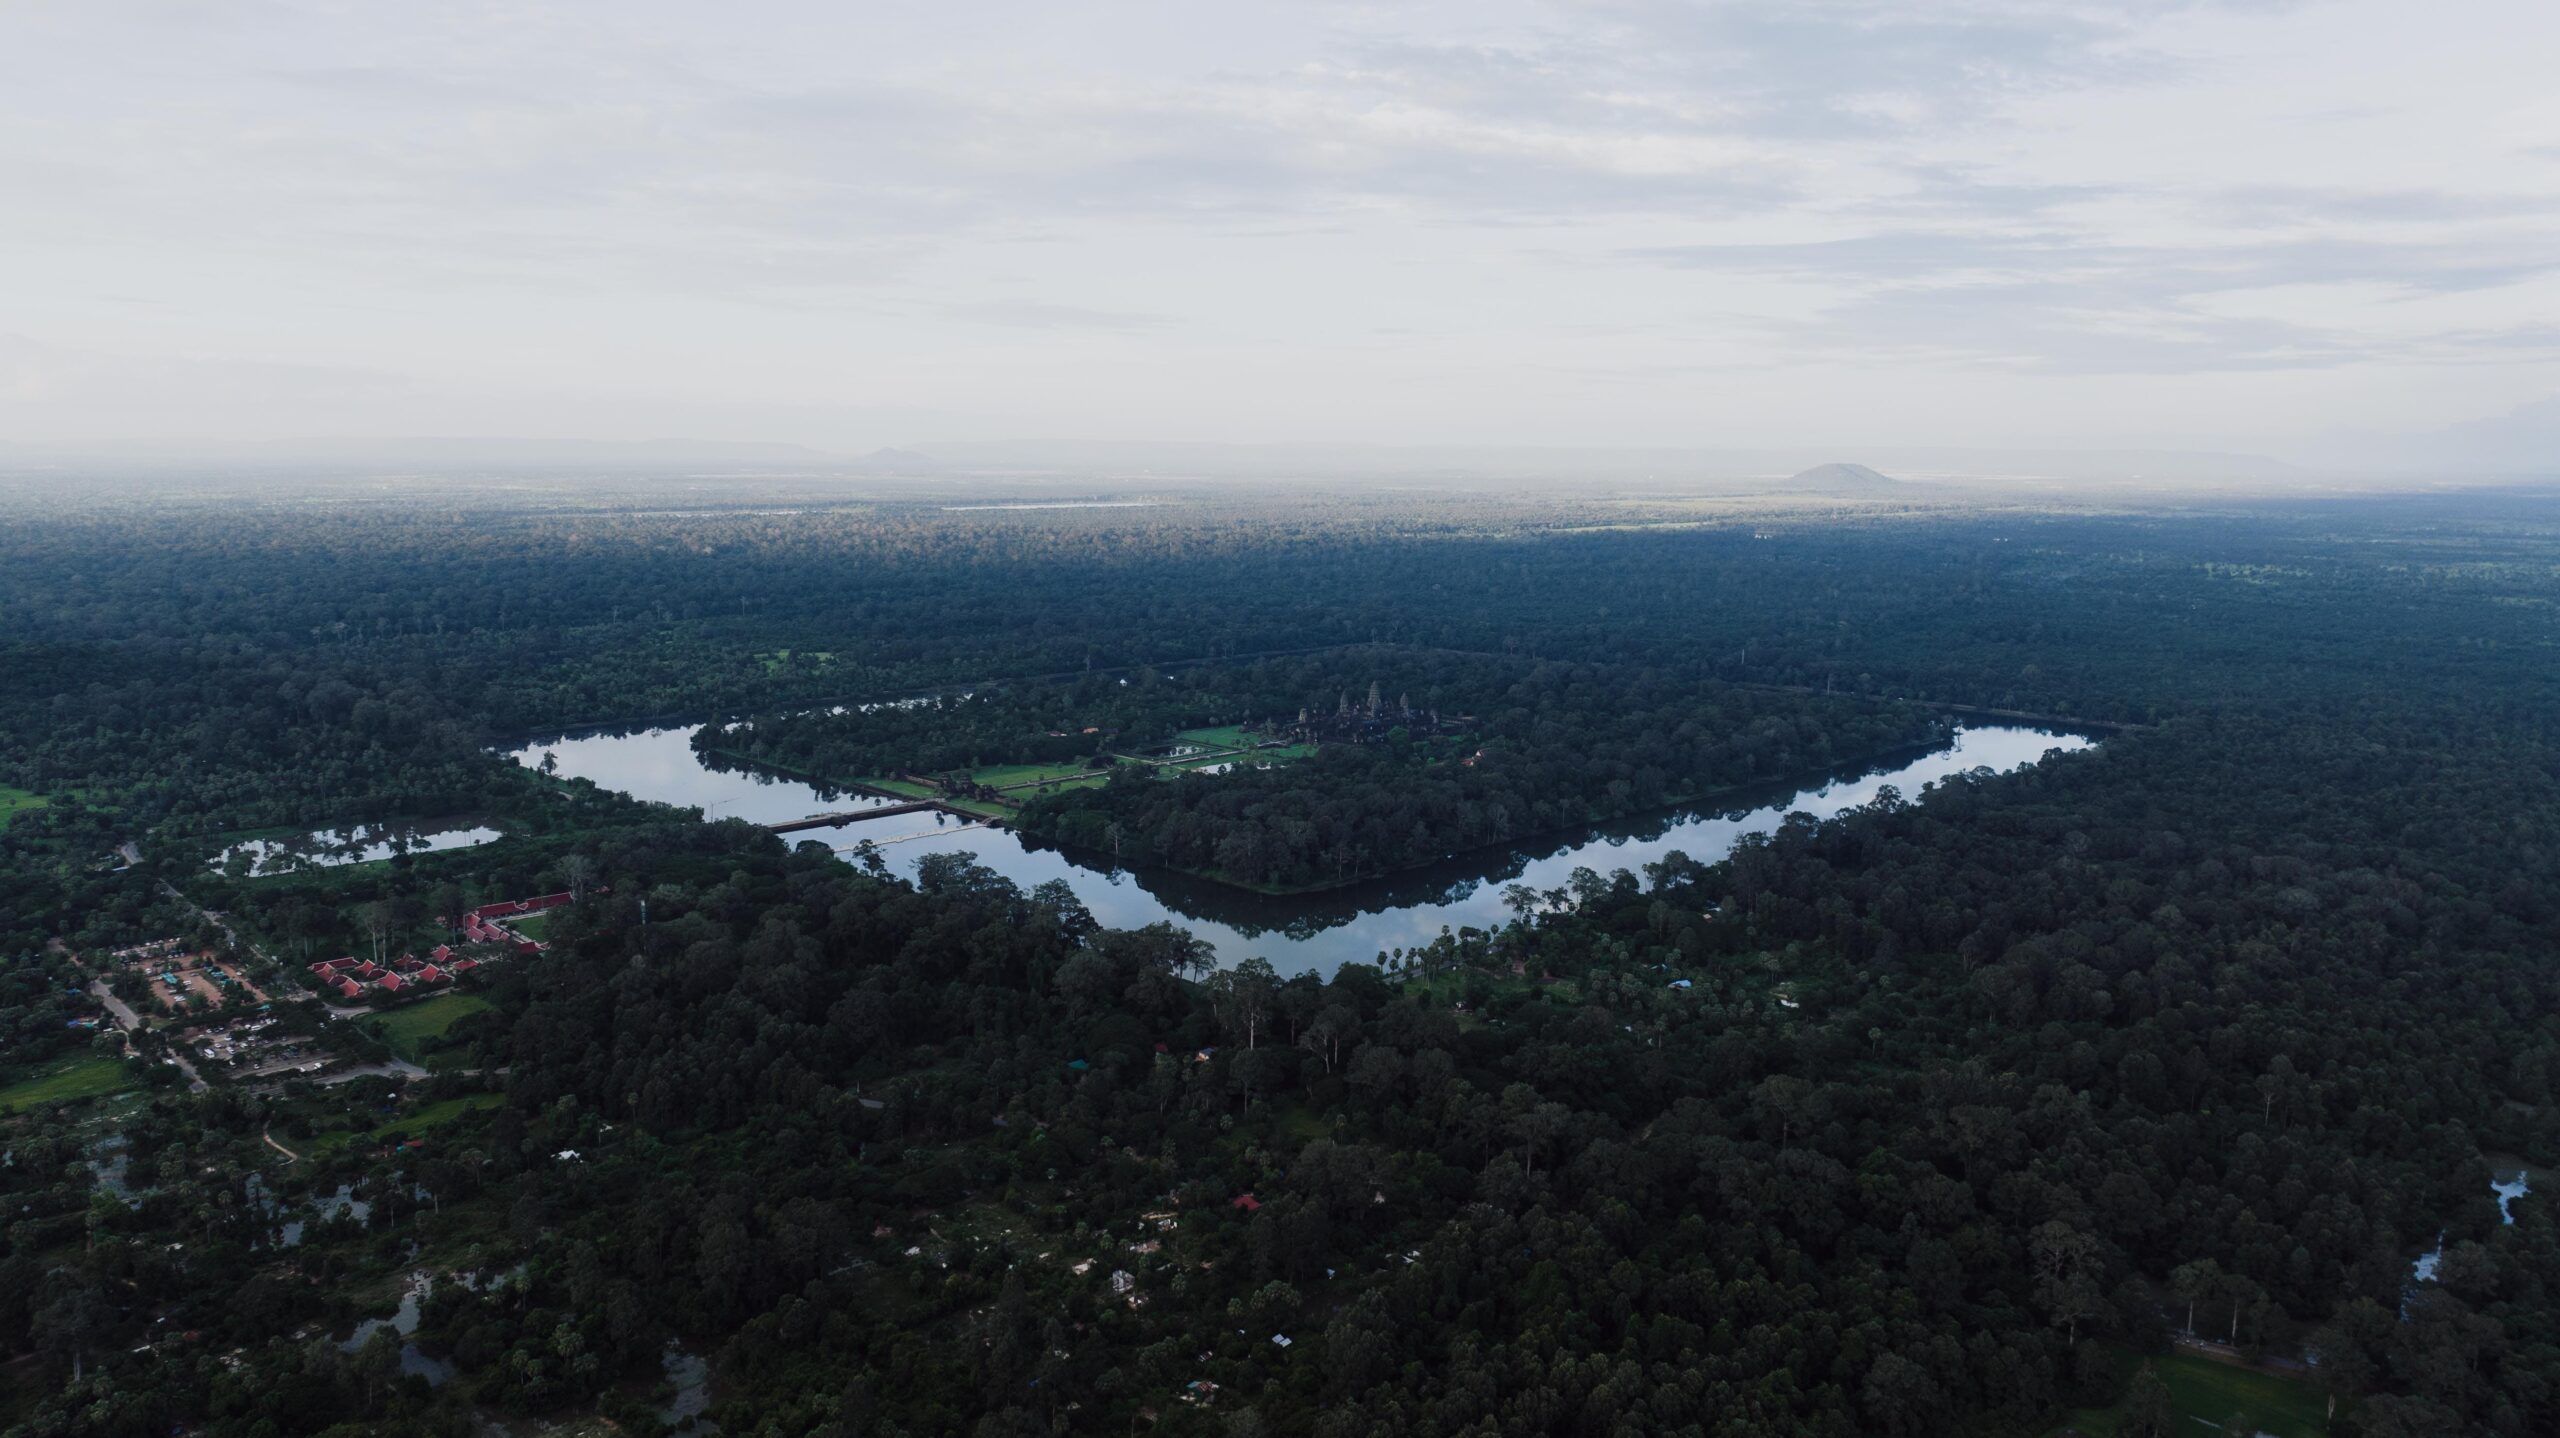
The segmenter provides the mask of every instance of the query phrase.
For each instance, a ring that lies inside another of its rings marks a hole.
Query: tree
[[[2217,1300],[2222,1293],[2224,1278],[2219,1264],[2214,1259],[2204,1258],[2180,1265],[2171,1274],[2171,1290],[2187,1307],[2186,1331],[2191,1337],[2195,1332],[2195,1313],[2198,1306]]]
[[[2237,1347],[2244,1314],[2256,1316],[2268,1301],[2265,1289],[2253,1280],[2237,1274],[2224,1276],[2222,1287],[2223,1293],[2231,1305],[2230,1323],[2227,1337],[2230,1344]]]
[[[1268,961],[1255,956],[1217,974],[1211,982],[1221,1010],[1222,1018],[1233,1032],[1241,1033],[1248,1051],[1257,1047],[1261,1030],[1272,1014],[1278,977]]]
[[[1333,1072],[1339,1062],[1341,1045],[1356,1041],[1360,1031],[1360,1024],[1356,1011],[1346,1004],[1334,1003],[1319,1009],[1310,1021],[1301,1039],[1302,1044],[1322,1057],[1327,1073]]]
[[[2179,1416],[2172,1395],[2153,1364],[2146,1362],[2137,1370],[2120,1405],[2117,1432],[2120,1438],[2178,1438]]]
[[[387,958],[386,942],[393,923],[393,907],[388,901],[374,900],[359,906],[358,912],[370,938],[372,958],[378,964]]]
[[[2105,1296],[2100,1280],[2105,1247],[2097,1238],[2056,1219],[2038,1226],[2030,1236],[2029,1248],[2035,1274],[2035,1300],[2051,1324],[2066,1327],[2066,1342],[2075,1348],[2078,1323],[2105,1312]]]

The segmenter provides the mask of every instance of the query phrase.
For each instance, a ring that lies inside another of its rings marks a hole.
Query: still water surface
[[[501,837],[499,830],[483,825],[458,824],[430,830],[416,826],[355,826],[309,833],[296,840],[246,840],[221,852],[208,867],[224,871],[236,853],[248,856],[251,874],[261,875],[292,872],[301,868],[321,868],[373,861],[401,853],[429,853],[479,846]]]
[[[900,873],[926,853],[964,851],[1024,888],[1063,879],[1099,922],[1117,928],[1170,920],[1209,942],[1226,964],[1259,954],[1282,972],[1330,972],[1340,964],[1426,943],[1444,928],[1489,927],[1510,918],[1501,894],[1512,883],[1558,888],[1576,868],[1640,870],[1676,850],[1705,863],[1721,858],[1745,835],[1771,832],[1792,812],[1824,819],[1871,801],[1888,785],[1912,799],[1938,779],[1977,768],[2003,773],[2093,743],[2085,736],[2036,728],[1994,725],[1962,728],[1947,747],[1801,788],[1780,787],[1455,857],[1432,868],[1314,895],[1262,896],[1175,874],[1114,868],[1106,856],[1036,846],[1008,830],[913,814],[796,832],[785,837],[843,849],[869,839]],[[529,766],[553,755],[557,772],[640,798],[708,810],[707,816],[770,823],[881,805],[885,800],[837,796],[788,777],[707,767],[690,747],[692,727],[562,737],[530,744],[510,756]]]

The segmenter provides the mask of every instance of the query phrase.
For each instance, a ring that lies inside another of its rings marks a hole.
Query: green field
[[[505,1096],[495,1093],[478,1093],[428,1103],[368,1130],[336,1128],[310,1134],[296,1144],[306,1152],[343,1149],[359,1139],[378,1141],[396,1136],[420,1137],[467,1114],[502,1107]]]
[[[475,995],[450,992],[364,1020],[400,1057],[418,1063],[424,1047],[442,1038],[455,1023],[470,1015],[491,1010],[493,1006]]]
[[[2309,1384],[2184,1354],[2141,1360],[2155,1366],[2180,1414],[2199,1423],[2194,1432],[2205,1433],[2204,1423],[2227,1429],[2231,1418],[2243,1415],[2253,1429],[2285,1438],[2325,1438],[2334,1431],[2326,1419],[2328,1398]],[[2117,1408],[2078,1410],[2058,1433],[2077,1433],[2089,1438],[2115,1438],[2119,1417]]]
[[[1043,780],[1072,778],[1090,773],[1080,762],[1066,763],[994,765],[972,770],[970,776],[974,782],[994,788],[1003,788],[1011,785],[1033,783]]]
[[[537,942],[546,942],[549,917],[548,912],[539,912],[506,919],[504,923],[509,927],[527,939]]]
[[[933,785],[908,780],[872,777],[858,781],[864,788],[880,793],[943,801],[951,808],[977,817],[1001,820],[1011,818],[1015,808],[1045,792],[1097,787],[1108,781],[1109,771],[1091,769],[1080,761],[985,765],[968,771],[972,782],[1005,792],[1002,802],[946,799]],[[1142,760],[1164,770],[1183,770],[1241,761],[1259,763],[1285,761],[1314,753],[1312,746],[1292,745],[1237,754],[1225,752],[1180,760]],[[1188,731],[1179,735],[1180,742],[1218,747],[1226,752],[1248,742],[1240,725]]]
[[[495,1093],[481,1093],[429,1103],[378,1127],[371,1132],[374,1138],[388,1137],[395,1132],[414,1136],[452,1121],[467,1113],[497,1108],[504,1104],[504,1095]]]
[[[36,1074],[0,1088],[0,1111],[15,1112],[38,1105],[110,1094],[135,1086],[136,1078],[123,1059],[92,1056],[60,1062]]]
[[[16,816],[45,806],[50,802],[47,798],[29,791],[0,785],[0,830],[5,830]]]
[[[1272,748],[1256,749],[1241,753],[1212,754],[1165,762],[1163,767],[1181,770],[1209,768],[1225,764],[1259,765],[1289,761],[1306,757],[1316,752],[1312,745],[1292,744]]]
[[[1176,742],[1225,749],[1242,748],[1258,741],[1239,724],[1181,731],[1176,736]]]

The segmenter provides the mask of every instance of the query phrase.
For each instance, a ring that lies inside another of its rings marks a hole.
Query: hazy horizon
[[[2326,474],[2537,474],[2560,449],[2560,110],[2540,72],[2560,11],[2506,2],[2446,16],[2378,3],[1886,4],[1594,4],[862,8],[805,5],[431,8],[111,3],[0,16],[0,190],[13,201],[0,252],[21,284],[0,324],[0,457],[466,442],[787,444],[854,458],[878,449],[1195,445],[1789,453],[1889,467],[1895,451],[2170,453],[2260,457]]]

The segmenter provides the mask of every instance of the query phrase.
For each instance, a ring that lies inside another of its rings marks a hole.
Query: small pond
[[[422,1302],[432,1290],[432,1275],[422,1272],[414,1274],[392,1316],[368,1319],[357,1324],[350,1336],[336,1344],[341,1353],[356,1353],[378,1334],[387,1330],[406,1340],[419,1326]],[[398,1362],[402,1374],[424,1377],[431,1386],[441,1385],[455,1374],[452,1364],[428,1355],[414,1343],[402,1343]]]

